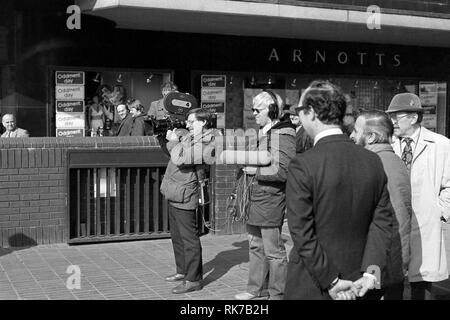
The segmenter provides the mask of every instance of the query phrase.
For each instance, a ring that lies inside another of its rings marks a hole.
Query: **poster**
[[[226,75],[201,75],[201,108],[206,108],[208,109],[217,116],[216,128],[225,128],[225,119],[226,97]]]
[[[422,125],[428,129],[436,132],[437,128],[437,112],[438,92],[437,83],[433,82],[419,82],[419,97],[421,101],[422,106],[424,110],[423,115]]]
[[[55,93],[56,103],[55,107],[56,115],[56,137],[75,137],[84,136],[85,132],[85,108],[84,104],[85,94],[85,73],[82,71],[55,71]]]

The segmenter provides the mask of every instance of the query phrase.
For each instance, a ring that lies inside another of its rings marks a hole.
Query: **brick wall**
[[[17,247],[41,244],[64,243],[68,241],[69,236],[67,232],[68,228],[69,215],[67,205],[67,168],[66,157],[68,149],[83,149],[160,148],[155,137],[88,137],[86,138],[20,138],[0,139],[0,247]],[[229,234],[246,232],[242,222],[232,222],[226,211],[227,199],[235,186],[237,165],[216,165],[212,170],[215,180],[213,191],[214,203],[214,230],[211,234]]]
[[[0,247],[15,247],[66,242],[68,240],[67,227],[68,220],[66,174],[66,154],[68,149],[78,149],[82,148],[91,149],[155,147],[159,148],[157,140],[153,137],[97,137],[95,138],[20,138],[0,139]]]

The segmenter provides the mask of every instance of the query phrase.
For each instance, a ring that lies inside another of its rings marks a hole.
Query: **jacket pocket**
[[[161,185],[161,192],[167,200],[172,202],[179,203],[185,203],[189,202],[192,196],[196,190],[190,185],[180,185],[173,182],[175,181],[171,181]]]

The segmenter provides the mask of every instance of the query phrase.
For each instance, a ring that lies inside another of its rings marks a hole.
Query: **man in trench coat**
[[[431,299],[431,283],[448,279],[448,273],[443,228],[443,223],[450,221],[450,140],[442,135],[432,132],[421,125],[423,110],[419,97],[411,93],[402,93],[394,96],[387,111],[390,115],[394,126],[394,134],[399,138],[393,144],[393,148],[396,154],[400,156],[410,171],[413,213],[411,231],[411,254],[408,272],[408,278],[411,284],[411,299]]]

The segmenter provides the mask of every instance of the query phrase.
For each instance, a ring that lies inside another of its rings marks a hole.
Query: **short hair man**
[[[169,113],[165,108],[163,103],[164,99],[165,96],[169,93],[173,91],[177,91],[178,89],[177,85],[175,83],[171,81],[166,81],[168,82],[163,83],[161,87],[161,90],[162,98],[156,101],[151,102],[151,104],[147,114],[147,116],[154,118],[157,120],[166,119]]]
[[[388,115],[384,111],[372,110],[370,111],[362,111],[357,118],[350,136],[354,142],[377,154],[381,159],[388,181],[387,187],[389,192],[390,200],[395,212],[395,218],[393,224],[396,231],[393,238],[392,246],[389,251],[389,263],[386,272],[386,277],[385,288],[376,294],[383,295],[385,300],[403,300],[404,277],[407,273],[410,253],[410,240],[412,209],[411,202],[411,191],[409,174],[404,163],[395,153],[390,143],[393,133],[393,125]]]
[[[125,104],[119,104],[117,107],[117,113],[121,119],[121,122],[119,126],[117,131],[116,136],[130,136],[133,122],[132,116],[129,111],[128,106]]]
[[[448,279],[448,272],[442,222],[450,220],[450,140],[442,135],[432,132],[421,125],[423,110],[419,97],[411,93],[402,93],[394,96],[387,111],[391,118],[394,128],[394,133],[398,138],[393,145],[394,151],[404,162],[410,172],[412,195],[412,204],[414,215],[411,228],[411,257],[408,272],[408,278],[411,285],[411,299],[431,299],[431,283]]]
[[[306,132],[300,120],[300,118],[298,114],[295,109],[298,107],[292,105],[288,111],[289,117],[290,115],[290,120],[292,123],[296,128],[296,138],[295,136],[296,144],[296,153],[301,153],[306,151],[312,148],[313,146],[313,141]]]
[[[374,265],[383,271],[387,258],[386,253],[390,245],[392,230],[390,222],[394,213],[390,202],[386,185],[387,181],[380,158],[373,153],[355,144],[342,132],[341,127],[346,108],[346,101],[341,89],[328,81],[315,81],[303,92],[298,109],[300,119],[306,131],[314,140],[314,147],[306,152],[296,155],[289,165],[286,194],[288,224],[294,246],[290,253],[287,273],[285,299],[355,299],[357,294],[362,297],[369,288],[374,288],[378,278],[369,272]],[[357,280],[358,288],[354,287],[353,280]]]
[[[14,115],[12,114],[5,114],[2,118],[2,123],[6,130],[1,136],[2,138],[9,137],[29,137],[29,134],[27,130],[19,128],[16,125],[16,119]]]
[[[132,116],[132,126],[130,135],[133,136],[143,136],[148,135],[148,132],[149,128],[147,124],[144,119],[145,119],[145,115],[143,113],[144,108],[139,99],[131,99],[129,103],[128,102],[128,107]]]

